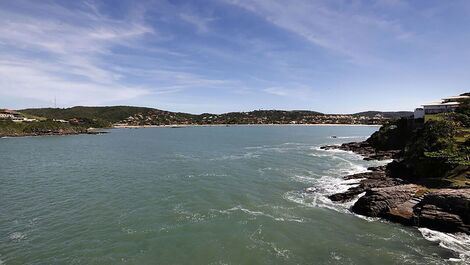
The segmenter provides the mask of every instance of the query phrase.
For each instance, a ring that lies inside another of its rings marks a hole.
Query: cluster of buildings
[[[416,108],[414,112],[414,118],[417,119],[424,118],[426,114],[429,115],[443,113],[453,112],[457,109],[460,104],[459,100],[460,101],[466,99],[470,99],[470,96],[463,94],[465,95],[444,98],[439,101],[429,103],[425,104],[422,105],[422,108]]]
[[[323,115],[314,115],[306,117],[303,117],[297,120],[290,121],[289,124],[365,124],[376,125],[381,124],[390,119],[380,114],[377,114],[373,116],[356,115],[338,114],[327,114]]]
[[[235,124],[383,124],[389,119],[381,114],[377,114],[373,116],[357,115],[325,114],[314,113],[307,111],[283,111],[273,110],[246,112],[237,112],[222,114],[208,114],[194,115],[173,113],[164,111],[153,110],[148,112],[135,114],[113,125],[116,126],[131,126],[154,125],[171,125],[175,124],[182,125],[212,125]]]
[[[25,117],[19,113],[15,111],[6,109],[2,110],[0,110],[0,120],[10,120],[16,122],[29,122],[38,121],[35,119],[30,119]]]

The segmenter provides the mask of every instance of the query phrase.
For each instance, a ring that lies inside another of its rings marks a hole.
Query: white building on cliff
[[[414,117],[415,119],[422,118],[427,114],[437,114],[441,113],[454,112],[458,107],[460,103],[459,100],[468,99],[470,98],[470,96],[454,96],[452,97],[448,97],[436,102],[429,103],[425,104],[422,105],[422,108],[419,108],[415,109],[414,113]]]

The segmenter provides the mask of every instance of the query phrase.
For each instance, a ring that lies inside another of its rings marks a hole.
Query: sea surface
[[[94,136],[88,135],[11,138],[0,139],[0,265],[25,264],[277,264],[465,264],[470,251],[470,238],[444,234],[425,229],[418,229],[353,215],[348,209],[352,204],[334,204],[325,197],[329,194],[345,190],[355,182],[341,180],[343,175],[367,171],[367,167],[380,165],[385,162],[365,161],[359,156],[348,152],[319,150],[321,145],[363,140],[376,131],[376,127],[330,126],[235,126],[231,127],[213,127],[114,129],[108,134]]]

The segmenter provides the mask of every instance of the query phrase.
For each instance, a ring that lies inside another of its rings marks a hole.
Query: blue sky
[[[411,110],[419,104],[470,91],[470,0],[291,0],[245,0],[91,1],[16,1],[0,1],[0,108],[51,107],[56,97],[58,108],[79,105],[134,105],[194,113],[210,112],[215,113],[261,109],[307,109],[330,113],[351,113],[366,110]]]

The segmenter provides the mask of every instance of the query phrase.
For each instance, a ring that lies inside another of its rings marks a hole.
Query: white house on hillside
[[[10,119],[12,120],[18,117],[19,115],[18,113],[14,111],[8,110],[4,109],[6,110],[0,110],[0,119]]]
[[[414,118],[417,119],[424,118],[425,114],[424,109],[422,108],[416,108],[414,112]]]
[[[454,112],[460,104],[457,100],[465,99],[470,98],[470,96],[453,96],[455,97],[451,97],[443,98],[441,101],[424,104],[423,103],[423,108],[419,108],[415,109],[414,113],[414,117],[415,119],[420,118],[424,118],[425,113],[426,114],[434,114],[450,112]]]

